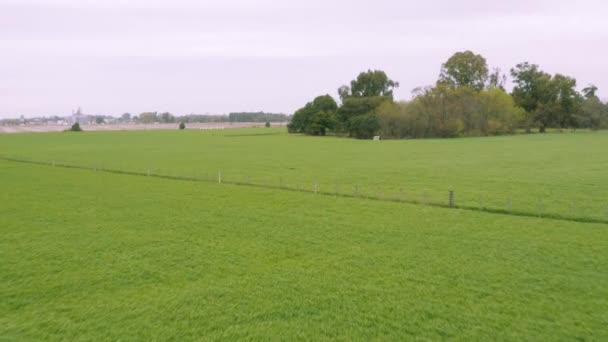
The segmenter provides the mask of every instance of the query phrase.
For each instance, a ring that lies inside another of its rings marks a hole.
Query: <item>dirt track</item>
[[[141,130],[174,130],[179,128],[177,123],[171,124],[111,124],[89,125],[80,125],[84,131],[118,131]],[[56,132],[63,131],[71,127],[67,125],[20,125],[16,126],[8,125],[6,126],[0,126],[0,134],[21,133],[33,133]],[[224,129],[259,127],[263,127],[264,123],[228,123],[192,123],[186,124],[186,129],[199,129],[203,130]],[[272,126],[285,126],[287,123],[272,123]]]

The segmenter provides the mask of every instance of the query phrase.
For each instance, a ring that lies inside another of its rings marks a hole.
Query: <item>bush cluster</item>
[[[586,128],[597,129],[608,128],[608,103],[604,104],[596,95],[597,87],[590,85],[580,93],[576,90],[576,79],[559,74],[551,75],[540,70],[538,66],[527,62],[519,64],[510,71],[515,85],[511,94],[505,91],[506,76],[496,67],[491,73],[484,58],[470,51],[457,52],[442,65],[440,76],[434,86],[416,90],[413,99],[407,102],[393,102],[393,89],[400,85],[391,79],[382,71],[378,70],[363,72],[347,86],[339,87],[338,92],[341,102],[339,106],[330,95],[319,96],[295,112],[288,126],[288,132],[318,135],[333,134],[365,139],[380,135],[384,138],[413,138],[475,136],[510,134],[518,128],[529,130],[535,126],[543,133],[546,127],[567,128]]]

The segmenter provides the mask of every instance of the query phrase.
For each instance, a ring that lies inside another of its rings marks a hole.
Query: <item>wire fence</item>
[[[520,216],[537,217],[580,222],[603,223],[608,224],[608,203],[600,200],[591,201],[594,205],[589,205],[589,201],[582,201],[578,198],[556,197],[541,195],[524,198],[519,198],[508,192],[499,195],[484,190],[459,192],[451,188],[442,190],[420,187],[367,185],[363,182],[320,181],[316,179],[308,179],[270,174],[262,176],[241,172],[232,174],[224,172],[221,168],[204,170],[196,169],[188,170],[134,167],[126,164],[106,166],[102,163],[83,163],[52,160],[44,161],[24,157],[0,156],[0,159],[8,161],[87,170],[120,174],[178,180],[247,186],[308,193],[317,195],[353,198],[414,204],[437,207],[471,210]]]

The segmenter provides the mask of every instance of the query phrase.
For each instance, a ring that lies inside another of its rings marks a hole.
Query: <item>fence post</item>
[[[454,208],[455,204],[454,201],[454,192],[455,191],[451,190],[449,192],[449,206],[450,208]]]
[[[314,194],[317,194],[318,190],[318,184],[316,179],[314,182]]]
[[[221,170],[218,170],[218,184],[221,184],[222,182],[222,177]]]
[[[149,168],[147,170],[147,176],[149,177],[151,174],[151,172]]]

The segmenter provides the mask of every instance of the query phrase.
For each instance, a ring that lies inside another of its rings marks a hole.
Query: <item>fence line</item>
[[[271,189],[347,198],[356,198],[389,202],[403,203],[442,208],[449,208],[524,217],[530,217],[588,223],[601,223],[608,224],[608,208],[606,208],[606,218],[597,218],[586,216],[576,216],[575,202],[571,201],[570,209],[563,213],[546,212],[542,198],[538,198],[537,207],[531,210],[514,210],[511,193],[507,196],[505,208],[496,208],[489,205],[485,197],[480,193],[478,199],[480,205],[458,204],[458,193],[453,190],[445,190],[445,201],[434,202],[430,199],[427,190],[422,190],[419,194],[419,199],[415,195],[415,190],[411,189],[409,193],[400,187],[396,197],[387,196],[382,190],[363,192],[359,183],[355,183],[353,190],[342,192],[337,190],[341,187],[337,183],[332,187],[322,188],[317,179],[312,182],[312,186],[308,187],[299,182],[294,183],[292,188],[280,175],[277,184],[271,182],[263,183],[252,182],[249,175],[243,176],[240,181],[236,178],[228,179],[219,169],[215,178],[207,170],[206,174],[200,174],[194,170],[192,176],[179,175],[174,172],[161,173],[149,168],[145,168],[141,171],[133,171],[122,165],[115,169],[105,167],[101,164],[83,165],[64,163],[53,160],[49,162],[21,158],[0,156],[0,160],[15,162],[66,168],[87,170],[126,175],[150,177],[164,179],[225,184]]]

